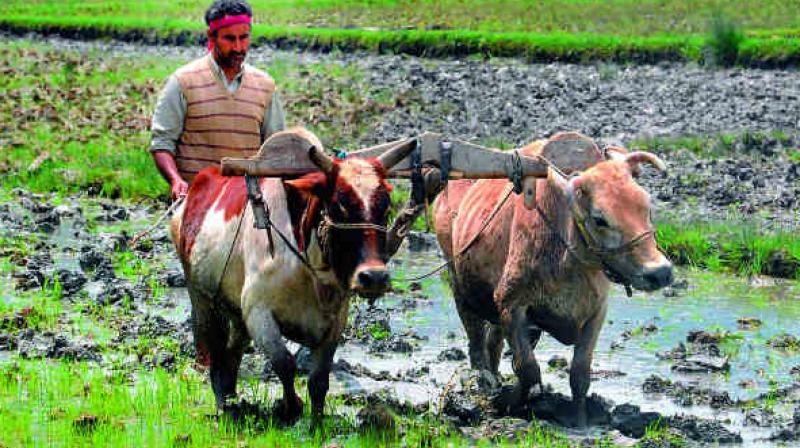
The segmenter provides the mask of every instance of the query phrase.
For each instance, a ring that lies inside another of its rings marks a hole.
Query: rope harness
[[[506,187],[506,193],[502,200],[498,202],[491,213],[487,217],[482,224],[480,228],[466,244],[455,254],[453,258],[462,256],[479,240],[483,233],[483,232],[497,215],[514,191],[513,187],[511,188]],[[450,261],[445,261],[427,273],[422,275],[401,280],[404,282],[413,282],[422,280],[436,274],[450,264]]]
[[[355,223],[338,223],[333,221],[327,211],[324,208],[321,213],[322,217],[317,229],[317,233],[320,246],[324,259],[330,264],[333,254],[331,243],[333,230],[346,231],[373,231],[385,233],[389,232],[387,227],[367,222]]]
[[[630,240],[614,248],[606,248],[599,244],[587,229],[585,224],[586,220],[571,203],[570,208],[574,221],[581,237],[592,259],[588,261],[581,256],[576,248],[564,239],[560,231],[548,218],[537,202],[535,209],[547,227],[565,247],[569,255],[580,263],[590,267],[599,267],[602,271],[612,282],[623,285],[628,297],[632,296],[631,284],[606,261],[606,257],[629,253],[650,237],[655,237],[655,230],[651,228],[639,234]]]

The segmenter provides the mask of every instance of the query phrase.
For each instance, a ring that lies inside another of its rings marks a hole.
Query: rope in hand
[[[146,229],[138,233],[132,238],[131,238],[127,244],[129,248],[133,248],[140,239],[146,236],[152,232],[161,225],[164,220],[174,212],[174,210],[184,202],[186,196],[180,196],[177,200],[173,202],[167,210],[157,219],[155,223]]]

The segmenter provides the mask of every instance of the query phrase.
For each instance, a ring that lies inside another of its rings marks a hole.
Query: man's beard
[[[246,56],[246,52],[241,53],[239,52],[231,52],[226,56],[222,55],[218,50],[217,53],[217,59],[220,66],[224,68],[234,68],[239,69],[244,62]],[[236,59],[238,55],[240,58]]]

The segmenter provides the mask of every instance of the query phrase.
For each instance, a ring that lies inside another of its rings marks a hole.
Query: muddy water
[[[619,287],[612,291],[607,320],[596,349],[593,369],[597,374],[590,390],[619,404],[627,402],[667,415],[691,414],[730,422],[729,427],[742,434],[746,444],[764,444],[756,440],[770,436],[774,428],[760,429],[744,425],[742,409],[715,410],[707,406],[680,407],[667,397],[646,395],[642,391],[643,380],[654,374],[675,381],[696,384],[706,388],[728,392],[733,400],[754,398],[770,390],[770,382],[777,382],[778,388],[792,383],[790,368],[800,363],[800,355],[768,349],[766,341],[776,334],[795,331],[800,313],[800,286],[795,282],[741,278],[684,270],[677,275],[688,282],[687,290],[678,290],[675,297],[637,292],[629,299]],[[394,393],[416,401],[435,400],[454,371],[468,367],[468,361],[442,362],[436,358],[442,350],[451,347],[466,349],[466,339],[446,283],[438,278],[422,283],[422,293],[429,299],[418,301],[416,307],[407,310],[402,297],[391,296],[381,301],[380,306],[392,309],[391,330],[401,333],[412,330],[428,339],[413,354],[371,355],[358,345],[346,344],[338,354],[352,362],[360,362],[372,369],[399,373],[415,367],[429,366],[431,374],[427,382],[406,385]],[[727,330],[743,337],[739,340],[722,345],[725,350],[734,353],[729,374],[678,374],[671,371],[672,362],[659,360],[655,353],[667,351],[685,341],[689,330]],[[547,367],[547,361],[557,355],[571,360],[571,349],[544,335],[537,348],[537,356],[544,372],[544,381],[563,393],[569,394],[568,378],[565,372]],[[395,259],[393,268],[398,277],[422,274],[441,261],[435,251],[402,253]],[[755,330],[742,330],[737,327],[737,319],[744,316],[756,317],[765,324]],[[511,375],[510,357],[505,356],[501,364],[501,372]],[[791,416],[791,407],[775,406],[777,413]],[[657,329],[650,333],[635,330],[651,324]],[[627,339],[621,336],[626,330],[634,334]],[[740,386],[740,382],[749,382],[747,388]]]
[[[800,352],[781,351],[768,347],[767,340],[781,333],[796,333],[800,310],[800,284],[790,281],[760,278],[751,279],[692,270],[679,270],[677,277],[687,287],[674,289],[674,294],[637,292],[628,299],[621,288],[612,289],[607,318],[596,349],[592,368],[595,373],[590,391],[618,404],[629,403],[640,405],[643,411],[656,411],[664,415],[689,414],[721,421],[730,429],[741,434],[748,446],[772,446],[762,440],[776,431],[777,427],[761,428],[745,425],[742,407],[711,408],[707,405],[681,406],[670,397],[642,393],[642,383],[652,375],[716,391],[727,392],[733,401],[750,399],[793,383],[791,368],[800,365]],[[374,345],[348,339],[337,352],[337,358],[367,368],[370,374],[356,374],[340,369],[333,371],[332,394],[366,393],[383,389],[401,401],[438,406],[441,394],[447,384],[469,368],[469,360],[449,361],[439,356],[446,349],[457,348],[467,352],[467,340],[444,277],[438,274],[414,284],[404,280],[430,271],[442,262],[438,249],[430,242],[421,250],[402,249],[390,264],[398,292],[389,294],[377,302],[378,314],[389,317],[390,339],[410,342],[414,350],[404,353],[375,349]],[[719,346],[731,356],[729,373],[678,374],[672,370],[673,361],[661,360],[655,354],[675,348],[693,330],[728,331],[737,336]],[[548,361],[556,356],[571,360],[571,350],[544,334],[536,350],[545,382],[559,392],[569,395],[567,370],[548,367]],[[170,288],[165,296],[141,304],[141,311],[160,315],[176,323],[184,323],[191,312],[185,288]],[[59,250],[52,251],[58,268],[78,269],[73,248],[80,238],[72,222],[66,218],[50,238]],[[758,318],[764,324],[753,329],[741,329],[736,325],[739,317]],[[790,422],[793,406],[776,401],[775,412]],[[514,381],[507,352],[499,367],[509,381]],[[351,315],[355,316],[370,306],[356,299]],[[180,269],[174,257],[168,257],[167,268]],[[257,357],[250,362],[258,373],[262,360]],[[14,295],[4,295],[4,301],[14,300]]]
[[[674,382],[678,381],[728,393],[733,400],[754,398],[773,389],[793,384],[790,368],[800,364],[800,354],[772,349],[766,344],[769,338],[783,332],[795,333],[800,314],[800,285],[796,282],[742,278],[683,269],[678,272],[678,280],[688,282],[687,289],[677,289],[675,297],[666,297],[662,292],[650,293],[637,292],[628,299],[621,288],[613,288],[607,318],[595,352],[591,392],[617,403],[639,404],[643,411],[657,411],[664,415],[689,414],[718,420],[743,436],[746,446],[774,446],[761,440],[770,436],[776,428],[760,428],[745,425],[742,408],[713,409],[706,405],[681,406],[668,397],[642,393],[642,382],[653,373]],[[438,404],[444,386],[468,366],[468,361],[441,361],[438,355],[445,349],[456,347],[466,352],[467,341],[446,282],[438,275],[420,282],[421,290],[387,295],[374,305],[389,314],[392,335],[407,335],[416,348],[410,353],[374,352],[365,344],[349,340],[340,347],[336,358],[363,365],[376,374],[388,372],[395,380],[382,380],[340,371],[333,372],[332,394],[367,392],[385,389],[401,401]],[[679,374],[671,370],[673,362],[659,359],[655,354],[675,348],[693,330],[726,330],[742,337],[720,346],[730,355],[730,373]],[[430,248],[423,251],[402,250],[391,263],[395,286],[409,290],[403,279],[425,273],[442,262],[437,250]],[[559,392],[570,394],[566,371],[548,367],[547,361],[556,356],[571,359],[571,349],[544,335],[536,350],[545,382]],[[171,289],[164,301],[175,304],[174,308],[160,312],[177,321],[188,315],[188,299],[184,289]],[[737,326],[737,319],[744,316],[759,318],[764,324],[760,327],[746,331]],[[774,407],[775,413],[791,420],[792,406],[778,402]],[[501,374],[513,375],[507,352],[501,363]],[[427,373],[418,377],[408,372],[427,368]],[[356,302],[355,307],[369,306]],[[636,330],[644,326],[651,331]],[[624,338],[626,330],[633,335]]]

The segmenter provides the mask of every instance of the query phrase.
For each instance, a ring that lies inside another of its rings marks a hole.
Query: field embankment
[[[523,57],[530,61],[584,62],[597,61],[629,62],[692,61],[763,67],[796,66],[800,61],[800,40],[798,36],[797,2],[753,1],[736,2],[671,0],[666,2],[621,0],[598,2],[578,2],[567,0],[540,2],[517,0],[463,2],[452,0],[441,2],[422,1],[376,2],[315,0],[308,2],[253,1],[257,23],[252,32],[257,43],[325,50],[335,49],[401,53],[422,56],[459,56],[470,55]],[[148,43],[198,44],[204,40],[204,25],[201,19],[206,3],[197,0],[165,5],[158,2],[91,1],[79,2],[65,0],[34,2],[12,0],[0,6],[0,30],[17,33],[35,32],[74,38],[109,38]]]

